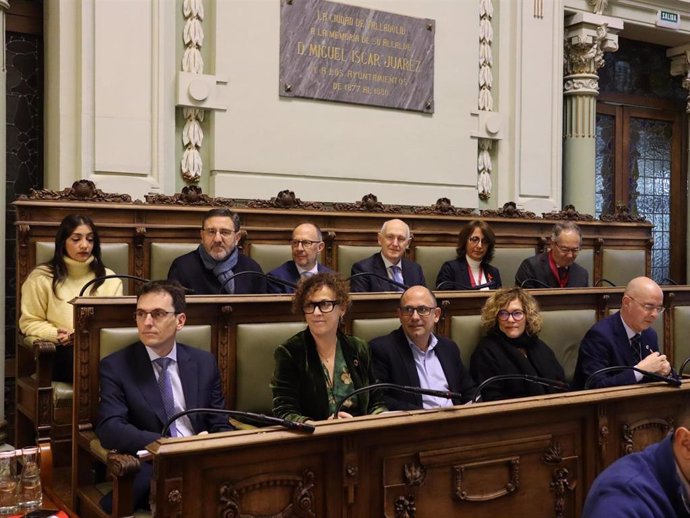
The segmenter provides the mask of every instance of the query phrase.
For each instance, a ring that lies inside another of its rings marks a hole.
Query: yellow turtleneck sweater
[[[22,286],[21,315],[19,319],[19,328],[24,335],[33,336],[47,340],[57,342],[57,328],[62,328],[73,331],[73,306],[68,302],[78,295],[84,285],[95,277],[89,266],[95,257],[91,256],[86,262],[75,261],[65,255],[68,276],[56,287],[57,295],[53,292],[52,285],[53,276],[50,270],[44,265],[38,266],[31,272]],[[119,296],[124,294],[121,279],[114,278],[105,280],[94,295],[101,296]],[[106,268],[106,275],[113,275],[113,271]],[[84,295],[91,295],[89,287]]]

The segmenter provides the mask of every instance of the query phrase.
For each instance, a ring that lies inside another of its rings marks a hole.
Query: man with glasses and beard
[[[671,366],[665,355],[660,354],[655,330],[651,326],[664,309],[662,289],[651,279],[646,277],[637,277],[629,282],[625,290],[620,311],[600,320],[587,332],[580,345],[574,381],[575,386],[583,388],[591,375],[603,368],[617,366],[631,366],[663,376],[669,376],[672,372]],[[590,381],[589,388],[597,388],[634,384],[644,381],[642,374],[630,369],[598,375]]]
[[[270,293],[293,293],[295,288],[276,282],[271,282],[270,277],[275,277],[296,285],[300,280],[321,272],[332,272],[332,270],[318,262],[319,256],[325,246],[322,237],[322,232],[316,224],[310,223],[302,223],[293,230],[290,242],[292,256],[292,260],[286,262],[268,273],[268,289]]]
[[[193,294],[243,294],[266,293],[266,280],[261,268],[254,260],[241,254],[237,245],[240,238],[240,220],[237,214],[227,208],[216,208],[205,213],[200,231],[201,243],[197,249],[175,259],[169,269],[168,280],[174,280],[193,291]]]
[[[476,388],[471,377],[463,365],[458,346],[452,341],[446,338],[434,335],[433,330],[441,315],[441,311],[433,294],[427,287],[417,285],[409,288],[402,295],[397,313],[401,323],[401,327],[387,335],[373,339],[369,344],[373,361],[374,372],[377,382],[418,387],[442,391],[458,392],[463,396],[460,400],[451,400],[434,396],[421,395],[389,390],[384,393],[384,400],[389,410],[407,410],[425,408],[434,408],[469,402],[474,398]]]
[[[582,238],[579,226],[573,222],[556,223],[552,230],[550,249],[544,253],[525,259],[519,267],[515,277],[515,285],[524,288],[545,288],[588,287],[588,273],[586,269],[574,262],[580,250]]]

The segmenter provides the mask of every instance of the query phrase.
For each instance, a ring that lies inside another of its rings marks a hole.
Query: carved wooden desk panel
[[[436,518],[442,516],[498,517],[502,516],[579,517],[586,492],[597,473],[624,452],[639,449],[662,438],[679,409],[690,402],[690,381],[678,389],[655,385],[599,390],[431,411],[398,413],[338,422],[320,422],[314,435],[303,435],[272,428],[191,438],[161,440],[148,447],[154,454],[156,516],[182,516],[189,518],[205,516],[390,517]]]

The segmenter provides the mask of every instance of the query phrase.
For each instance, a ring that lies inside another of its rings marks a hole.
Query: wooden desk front
[[[248,517],[270,516],[321,517],[415,517],[470,516],[474,518],[512,516],[549,517],[577,517],[581,512],[586,492],[598,472],[620,456],[661,439],[671,428],[679,411],[690,403],[690,382],[686,381],[679,390],[658,384],[591,391],[430,411],[419,411],[317,423],[314,435],[303,435],[274,428],[159,441],[149,447],[154,456],[156,516],[191,518],[205,516]]]

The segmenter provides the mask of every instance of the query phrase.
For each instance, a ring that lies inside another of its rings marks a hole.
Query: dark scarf
[[[225,260],[218,261],[208,254],[201,243],[198,248],[199,253],[205,268],[212,271],[216,277],[225,293],[233,294],[235,290],[234,276],[233,268],[237,265],[239,254],[238,248],[236,246]]]

